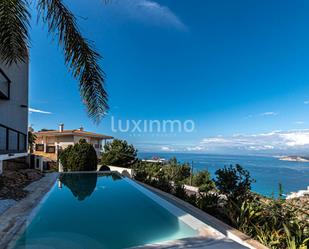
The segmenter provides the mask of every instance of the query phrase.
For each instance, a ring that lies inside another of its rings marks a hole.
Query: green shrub
[[[194,174],[192,178],[192,185],[198,187],[200,192],[207,192],[214,189],[215,188],[215,184],[214,183],[211,179],[210,173],[206,170],[202,170],[204,171],[200,171]]]
[[[176,184],[173,189],[173,195],[174,195],[179,198],[183,200],[186,200],[188,198],[188,194],[187,194],[185,189],[183,185],[179,184]]]
[[[179,183],[183,181],[190,176],[190,167],[186,164],[181,164],[176,161],[176,163],[173,159],[166,164],[162,165],[157,163],[152,163],[141,161],[137,161],[132,167],[134,170],[136,176],[134,177],[140,178],[137,180],[144,181],[142,178],[145,178],[145,180],[159,177],[160,175],[164,175],[165,179],[170,181],[174,181],[175,183]]]
[[[220,197],[219,196],[217,193],[207,192],[209,193],[199,193],[199,195],[197,199],[197,206],[202,210],[210,214],[212,214],[216,216],[218,216],[218,210]]]
[[[191,194],[187,195],[187,196],[185,200],[186,201],[192,205],[195,206],[197,206],[197,196],[194,194]]]
[[[249,200],[244,201],[241,207],[238,216],[234,216],[233,225],[241,231],[254,238],[270,248],[286,248],[305,249],[306,243],[308,243],[309,233],[309,226],[308,221],[300,219],[297,214],[297,208],[288,204],[282,200],[268,199],[257,197],[255,197]]]
[[[164,173],[169,180],[174,182],[177,183],[184,181],[184,180],[190,176],[191,169],[190,168],[187,164],[180,164],[176,165],[164,165],[162,168],[164,172]]]
[[[231,165],[229,167],[225,167],[221,169],[218,169],[215,173],[217,177],[214,181],[216,186],[220,193],[226,196],[230,201],[242,203],[246,199],[250,196],[251,187],[251,183],[256,182],[250,177],[250,173],[246,170],[242,168],[239,164],[236,164],[235,167]]]
[[[162,172],[158,174],[156,178],[149,179],[149,184],[156,188],[157,188],[168,193],[172,193],[173,189],[173,187],[170,182],[167,178],[167,176],[166,178]]]
[[[101,164],[115,166],[128,167],[135,163],[137,159],[137,151],[134,147],[133,145],[129,145],[125,140],[121,140],[115,139],[112,142],[108,143],[104,146],[104,151],[102,154],[101,160]]]
[[[97,170],[97,161],[98,163],[96,152],[92,145],[87,143],[84,139],[81,139],[77,144],[69,146],[61,152],[59,158],[65,172],[68,171],[93,171]]]

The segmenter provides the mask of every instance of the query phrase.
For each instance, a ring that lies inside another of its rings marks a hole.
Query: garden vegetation
[[[135,179],[172,194],[184,200],[206,212],[214,216],[260,242],[270,248],[283,249],[287,248],[294,249],[307,249],[309,241],[309,220],[308,213],[304,213],[301,209],[289,203],[280,197],[276,199],[274,198],[267,198],[251,191],[251,185],[254,181],[251,177],[248,171],[239,165],[231,166],[220,169],[215,172],[215,179],[211,179],[210,173],[205,170],[191,175],[189,164],[179,164],[175,158],[163,165],[139,161],[134,165]],[[185,190],[184,184],[192,185],[199,188],[198,193],[191,193]]]
[[[104,147],[104,153],[102,153],[101,160],[101,164],[106,166],[109,165],[123,167],[128,167],[130,166],[137,161],[137,151],[134,147],[133,145],[129,144],[124,140],[115,139],[111,142],[108,142]]]
[[[96,152],[94,148],[91,144],[87,143],[85,139],[81,139],[78,144],[71,145],[69,146],[60,153],[59,158],[60,161],[62,165],[65,172],[72,171],[96,171],[98,162],[97,156]]]

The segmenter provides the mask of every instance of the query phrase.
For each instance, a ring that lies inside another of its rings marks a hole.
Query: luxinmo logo
[[[111,129],[113,132],[134,133],[183,133],[181,132],[189,133],[194,132],[195,128],[195,122],[192,120],[183,120],[185,121],[177,120],[128,120],[130,119],[125,120],[117,119],[112,116],[111,119]]]

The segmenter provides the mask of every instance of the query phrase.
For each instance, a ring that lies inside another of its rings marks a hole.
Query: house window
[[[10,80],[7,76],[0,67],[0,99],[9,99],[10,97],[10,85],[11,81]]]
[[[46,153],[55,153],[55,146],[47,146],[46,149]]]
[[[44,144],[36,144],[35,149],[36,147],[36,151],[44,151]]]

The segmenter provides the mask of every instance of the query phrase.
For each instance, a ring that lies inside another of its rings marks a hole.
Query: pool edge
[[[133,180],[134,181],[142,186],[147,189],[153,192],[162,198],[181,209],[212,228],[221,233],[227,238],[234,241],[239,244],[248,248],[267,249],[267,247],[243,233],[212,216],[207,213],[180,199],[170,194],[155,188],[139,181]],[[162,244],[162,248],[166,248],[163,246],[167,243],[171,245],[173,244],[173,241],[168,241],[166,242],[153,244],[136,247],[137,248],[155,248],[156,245],[161,246]],[[192,238],[187,238],[174,241],[176,246],[178,241],[182,241],[190,239],[194,239],[194,237],[190,237]],[[200,240],[204,236],[195,237]],[[207,238],[205,235],[204,237],[206,240]]]

